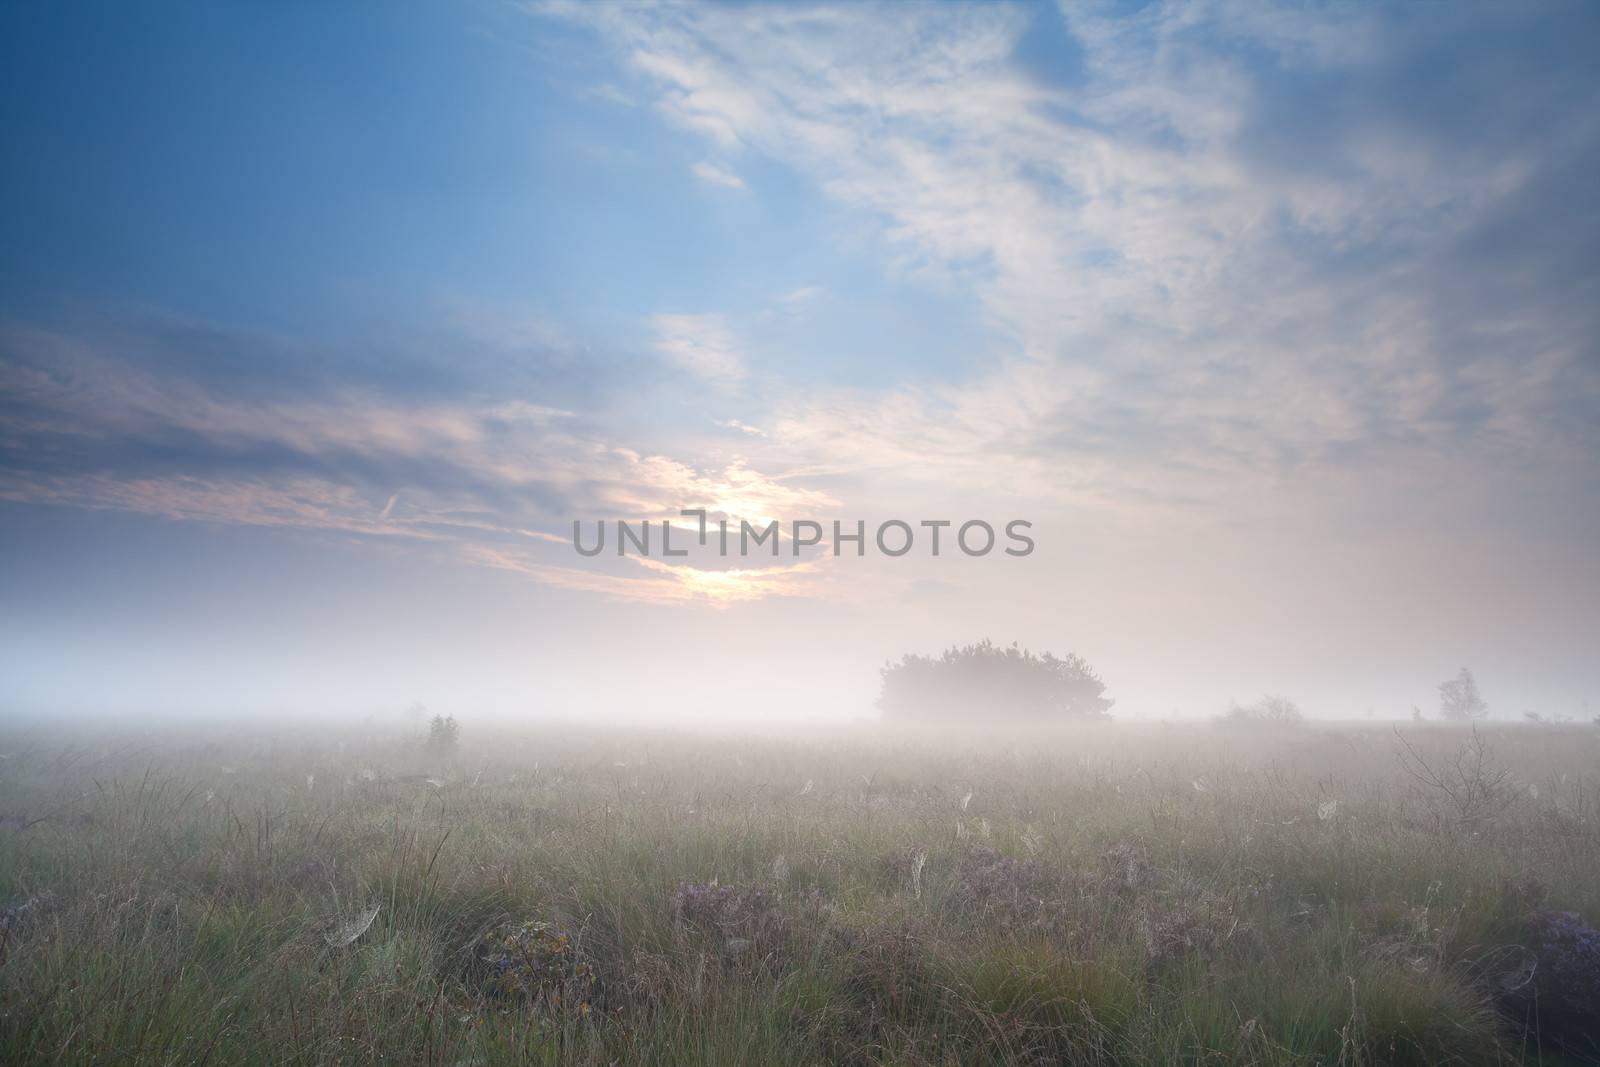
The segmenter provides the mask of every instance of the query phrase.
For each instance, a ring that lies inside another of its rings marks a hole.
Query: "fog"
[[[764,1065],[871,1067],[1600,1063],[1600,133],[1600,5],[1553,0],[1512,5],[568,3],[142,5],[92,1],[0,4],[0,1063]]]

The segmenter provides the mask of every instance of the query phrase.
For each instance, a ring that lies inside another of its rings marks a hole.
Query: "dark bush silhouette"
[[[1575,913],[1540,909],[1533,910],[1526,918],[1523,946],[1528,956],[1498,976],[1494,983],[1502,1009],[1547,1047],[1563,1050],[1574,1062],[1600,1063],[1600,932]]]
[[[1035,722],[1104,718],[1114,701],[1104,696],[1105,685],[1083,660],[1074,654],[1060,659],[1049,652],[1039,655],[1013,645],[1003,649],[986,640],[976,644],[946,650],[939,658],[909,655],[882,668],[882,690],[878,704],[887,717],[906,720],[951,721],[966,719],[989,721],[996,717]]]

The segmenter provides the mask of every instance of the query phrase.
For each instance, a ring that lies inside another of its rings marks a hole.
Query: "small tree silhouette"
[[[439,755],[453,755],[458,745],[459,737],[459,727],[453,716],[443,716],[435,715],[430,722],[427,741],[427,746],[430,751]]]
[[[1478,690],[1474,677],[1468,669],[1463,667],[1455,678],[1444,681],[1439,685],[1441,714],[1445,719],[1457,721],[1471,721],[1485,717],[1489,709]]]

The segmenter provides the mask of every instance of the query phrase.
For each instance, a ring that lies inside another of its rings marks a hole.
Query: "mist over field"
[[[1510,4],[421,2],[401,5],[34,2],[0,9],[0,1063],[857,1064],[1600,1064],[1600,73],[1600,7],[1578,0]]]
[[[491,728],[441,719],[416,731],[310,728],[5,731],[0,861],[4,890],[0,1041],[9,1062],[1079,1063],[1587,1063],[1596,1056],[1597,762],[1600,738],[1593,726],[1321,727],[1287,724],[1070,724],[1022,729],[863,727],[738,737],[643,730]]]

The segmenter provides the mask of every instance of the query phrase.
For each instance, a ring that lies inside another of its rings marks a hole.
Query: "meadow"
[[[0,731],[0,1055],[4,1063],[857,1064],[1547,1064],[1597,1062],[1600,924],[1600,729],[1590,726],[1307,725],[1296,728],[1110,724],[1028,734],[909,731],[872,727],[758,737],[474,725],[465,721],[458,747],[432,749],[408,731],[325,727],[81,729],[11,726]]]

